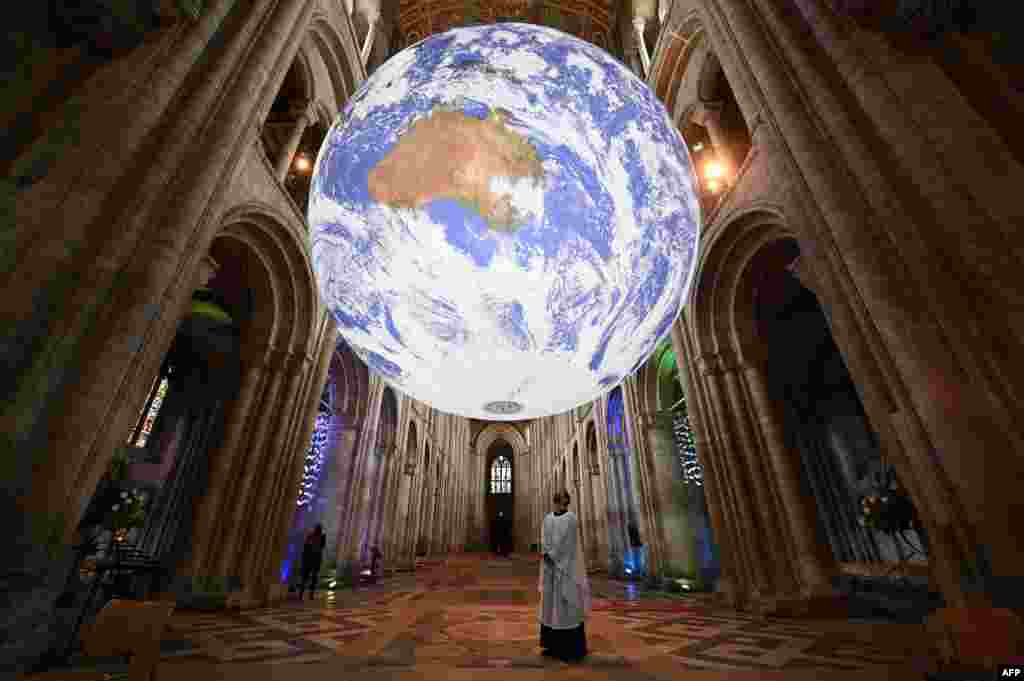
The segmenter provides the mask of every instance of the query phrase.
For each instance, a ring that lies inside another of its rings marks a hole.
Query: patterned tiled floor
[[[735,673],[755,672],[762,678],[831,678],[843,672],[860,673],[856,678],[904,678],[917,640],[916,631],[903,625],[868,625],[842,621],[820,622],[764,618],[713,608],[704,597],[669,598],[640,593],[595,577],[595,606],[586,626],[590,655],[581,666],[568,665],[539,656],[537,613],[537,563],[522,558],[516,561],[483,562],[454,580],[437,570],[401,576],[369,589],[318,595],[317,601],[294,601],[280,607],[233,614],[174,614],[161,668],[163,677],[186,678],[186,669],[207,667],[219,670],[212,678],[236,678],[230,672],[303,663],[301,679],[315,667],[333,667],[346,678],[376,671],[401,675],[418,670],[442,679],[461,670],[483,673],[500,670],[526,678],[574,675],[587,669],[587,678],[678,678],[683,671],[693,678],[733,678]],[[294,678],[282,670],[274,678]],[[255,679],[250,671],[240,678]]]

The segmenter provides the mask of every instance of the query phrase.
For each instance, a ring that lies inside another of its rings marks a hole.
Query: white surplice
[[[574,513],[568,511],[560,516],[550,513],[543,520],[541,541],[542,551],[550,556],[554,562],[553,566],[542,560],[540,572],[539,589],[542,595],[540,611],[540,619],[542,624],[553,629],[571,629],[579,626],[590,612],[591,598],[589,583],[587,577],[578,520]]]

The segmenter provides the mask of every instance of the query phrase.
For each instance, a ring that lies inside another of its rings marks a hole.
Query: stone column
[[[367,545],[368,549],[378,544],[381,530],[383,526],[387,510],[386,502],[390,492],[391,475],[394,462],[394,445],[385,445],[381,450],[378,474],[375,483],[375,490],[372,495],[371,510],[367,535]]]
[[[67,329],[71,337],[88,328],[87,335],[82,335],[74,400],[66,400],[52,416],[62,427],[51,429],[50,443],[54,451],[62,451],[52,470],[39,471],[56,493],[50,503],[43,488],[32,496],[53,508],[64,507],[69,494],[78,496],[95,487],[106,465],[91,465],[82,470],[67,461],[88,463],[94,457],[86,452],[113,452],[113,443],[123,438],[123,431],[102,426],[110,405],[121,395],[120,385],[135,371],[147,338],[171,339],[184,299],[191,295],[180,279],[191,282],[196,264],[206,253],[217,226],[206,219],[209,208],[244,153],[260,99],[283,51],[299,49],[292,33],[306,25],[315,3],[311,0],[285,0],[274,5],[269,18],[261,8],[272,4],[261,1],[239,26],[240,35],[228,35],[222,56],[231,63],[214,62],[209,84],[203,82],[191,98],[209,105],[171,117],[181,125],[166,132],[176,142],[167,149],[172,166],[163,168],[163,148],[150,165],[154,170],[132,186],[142,202],[131,202],[127,210],[102,219],[104,231],[112,235],[102,246],[83,250],[80,282],[60,319],[53,319],[56,328]],[[225,94],[220,68],[234,73],[246,49],[245,63]],[[196,140],[193,116],[207,121],[203,138]],[[95,303],[110,292],[109,302],[97,313]],[[68,536],[79,518],[67,517]],[[180,148],[183,138],[196,142],[183,152]],[[253,45],[250,32],[261,27]],[[104,432],[97,440],[97,427]]]
[[[271,544],[269,555],[264,564],[269,576],[276,578],[278,574],[278,569],[283,563],[289,532],[296,508],[299,484],[303,471],[303,458],[309,446],[323,388],[327,380],[330,363],[336,348],[337,331],[333,323],[328,322],[324,333],[317,364],[310,367],[311,376],[306,392],[304,408],[300,412],[300,420],[294,436],[286,448],[291,452],[290,475],[286,478],[280,495],[281,499],[275,538]],[[287,590],[269,594],[272,599],[284,598]]]
[[[260,486],[260,481],[271,462],[272,453],[267,446],[273,420],[268,412],[277,407],[278,397],[284,386],[286,371],[279,352],[275,351],[269,360],[267,368],[268,378],[259,408],[254,415],[255,420],[253,433],[246,449],[245,458],[231,486],[232,503],[225,510],[225,521],[222,526],[221,546],[216,564],[217,568],[214,574],[228,576],[242,576],[238,571],[245,550],[241,535],[251,521],[260,501],[256,493]]]
[[[740,563],[750,585],[750,596],[755,599],[768,591],[770,585],[768,574],[765,568],[766,558],[762,552],[763,546],[758,539],[761,529],[751,506],[753,494],[740,462],[739,446],[734,431],[734,425],[727,416],[729,412],[723,386],[722,371],[715,358],[701,359],[707,365],[703,370],[710,404],[717,422],[723,446],[722,468],[725,479],[725,486],[730,490],[735,516],[734,524],[737,534],[738,544],[742,557]]]
[[[880,363],[893,365],[900,377],[896,392],[906,394],[908,421],[921,421],[928,443],[913,454],[930,460],[957,489],[967,517],[984,542],[992,548],[993,572],[1008,575],[1024,573],[1024,558],[1010,538],[1016,533],[1009,519],[1020,515],[1018,494],[992,492],[1021,475],[1019,459],[1005,458],[998,474],[989,466],[977,466],[977,452],[1014,451],[1019,443],[1010,439],[1015,429],[1000,427],[992,416],[1002,408],[989,398],[994,365],[984,370],[960,344],[959,320],[944,317],[942,300],[935,296],[950,294],[949,306],[963,310],[959,292],[941,283],[940,265],[927,245],[919,247],[926,223],[914,232],[916,214],[871,205],[873,191],[863,186],[871,177],[851,178],[851,171],[861,170],[850,161],[874,160],[867,144],[830,88],[816,97],[851,135],[843,140],[842,162],[836,162],[836,152],[818,123],[833,118],[812,115],[799,85],[824,82],[820,69],[803,50],[799,22],[779,22],[775,9],[763,2],[737,3],[710,0],[711,5],[743,46],[749,67],[763,93],[772,120],[786,141],[787,159],[796,174],[808,186],[817,208],[807,239],[831,265],[849,298],[864,301],[864,326],[874,325],[878,332]],[[907,204],[883,186],[880,191],[890,205],[901,209]],[[877,179],[894,176],[883,163],[872,163],[886,172]],[[779,59],[780,46],[792,63],[782,64]],[[886,225],[904,225],[908,229],[884,231]],[[903,257],[903,250],[918,256]]]
[[[378,504],[383,482],[382,480],[386,473],[386,453],[380,446],[380,434],[378,430],[376,444],[368,455],[362,488],[356,498],[361,499],[360,508],[360,520],[356,543],[355,552],[362,558],[369,549],[373,538],[375,511]],[[378,429],[383,426],[378,420]]]
[[[293,463],[294,448],[285,446],[289,429],[286,420],[288,413],[283,407],[294,404],[308,364],[304,357],[290,353],[282,353],[280,357],[283,388],[280,399],[265,405],[263,419],[273,424],[277,431],[268,440],[264,457],[265,467],[254,497],[254,504],[246,521],[237,525],[232,535],[241,539],[241,545],[249,548],[240,552],[239,573],[250,594],[258,598],[264,595],[251,591],[262,587],[262,560],[265,556],[266,549],[274,545],[279,538],[274,535],[279,524],[275,516],[276,506],[275,499],[284,486],[292,477],[290,468]],[[281,418],[274,418],[274,412],[281,414]]]
[[[284,183],[305,131],[314,119],[310,104],[306,104],[295,112],[295,120],[285,143],[280,152],[275,165],[275,172],[278,180]]]
[[[632,20],[633,34],[636,41],[636,45],[643,71],[643,78],[646,79],[649,75],[651,66],[650,59],[650,55],[647,48],[644,34],[647,21],[646,17],[636,16]]]
[[[329,545],[334,553],[335,562],[341,562],[346,558],[343,548],[346,544],[348,517],[352,512],[352,498],[349,489],[354,461],[357,449],[358,431],[356,425],[348,425],[337,435],[334,458],[336,487],[335,505],[327,511],[333,514],[334,530],[333,537]]]
[[[361,51],[361,61],[364,66],[368,66],[377,29],[377,24],[379,23],[380,17],[378,13],[372,13],[367,16],[368,26],[368,30]]]
[[[768,535],[761,537],[770,560],[765,571],[774,575],[772,586],[773,593],[792,593],[797,586],[790,566],[787,537],[781,524],[780,517],[785,510],[779,508],[772,493],[773,481],[764,474],[768,471],[762,466],[764,454],[758,443],[752,422],[753,416],[740,379],[738,366],[732,364],[725,369],[726,388],[740,439],[751,485],[754,489],[760,523]]]
[[[376,542],[389,561],[391,557],[391,546],[399,527],[399,510],[397,506],[402,481],[404,474],[403,450],[398,449],[397,445],[393,445],[391,453],[391,460],[389,464],[389,477],[383,511]]]
[[[233,402],[228,415],[222,444],[210,458],[206,491],[199,500],[194,522],[192,547],[185,565],[185,572],[192,576],[212,576],[211,572],[220,542],[223,515],[233,493],[232,482],[236,469],[242,466],[248,449],[245,445],[251,434],[248,429],[256,403],[256,397],[263,390],[265,368],[261,359],[243,360],[244,366],[239,393]]]
[[[681,319],[673,325],[671,332],[672,343],[677,356],[680,381],[686,398],[687,413],[693,432],[697,456],[703,470],[705,500],[719,554],[720,573],[716,590],[734,603],[737,595],[736,563],[738,558],[734,548],[737,538],[726,517],[729,509],[728,492],[722,483],[722,476],[720,455],[711,438],[706,404],[693,359],[694,355]]]
[[[420,457],[415,468],[410,483],[410,490],[408,512],[408,524],[404,535],[403,558],[411,570],[415,567],[416,542],[422,515],[421,505],[422,499],[423,479],[422,470],[423,466],[422,457]]]
[[[656,511],[662,535],[662,573],[678,576],[682,573],[694,573],[696,568],[693,531],[688,518],[685,498],[686,492],[675,450],[671,429],[668,432],[655,421],[648,418],[643,425],[649,444],[655,469],[654,476],[657,488]]]
[[[376,457],[376,449],[378,442],[378,430],[380,426],[380,399],[370,399],[370,412],[364,424],[355,460],[350,486],[351,510],[349,514],[343,555],[346,562],[358,564],[362,560],[361,549],[362,533],[368,520],[369,510],[366,497],[370,492],[372,481],[368,477],[369,467],[377,464],[370,457]]]
[[[775,405],[770,396],[763,368],[747,365],[743,370],[745,382],[749,389],[761,430],[764,435],[773,472],[781,494],[784,507],[783,517],[788,520],[791,535],[796,545],[803,591],[812,595],[831,594],[831,577],[837,570],[830,550],[820,541],[815,523],[813,502],[801,487],[798,454],[787,449],[782,424]]]
[[[403,465],[400,470],[399,490],[396,505],[396,519],[393,536],[389,544],[388,553],[384,559],[396,567],[404,566],[409,522],[409,502],[414,470],[411,466]]]

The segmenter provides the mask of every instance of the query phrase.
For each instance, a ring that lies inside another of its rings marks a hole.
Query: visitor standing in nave
[[[307,534],[303,547],[301,577],[301,581],[299,589],[299,598],[302,599],[305,589],[309,585],[311,599],[315,597],[316,584],[319,578],[319,572],[326,543],[326,538],[321,524],[318,523],[311,532]]]
[[[510,524],[508,518],[505,517],[503,512],[499,512],[497,522],[496,533],[497,531],[496,548],[497,554],[502,557],[508,557],[510,552]]]
[[[540,616],[541,624],[541,647],[544,655],[567,661],[580,661],[587,653],[584,621],[589,614],[591,606],[590,586],[587,578],[578,519],[574,513],[568,510],[571,495],[564,489],[554,495],[555,510],[543,519],[541,543],[544,558],[541,563],[539,586],[542,595]]]

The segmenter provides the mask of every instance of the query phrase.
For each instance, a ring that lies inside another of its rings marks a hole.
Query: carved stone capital
[[[196,288],[206,287],[216,274],[220,267],[219,263],[210,256],[206,255],[201,260],[197,269]]]
[[[717,124],[720,119],[725,103],[721,101],[707,102],[702,101],[694,106],[689,119],[696,124],[706,128]]]

